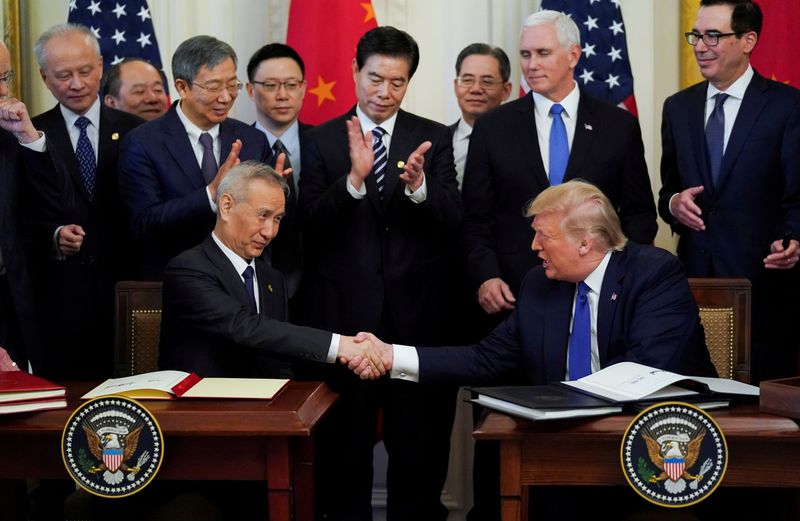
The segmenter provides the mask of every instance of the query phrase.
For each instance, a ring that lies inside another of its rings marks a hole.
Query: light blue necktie
[[[569,380],[575,380],[591,374],[591,320],[588,293],[592,290],[583,282],[579,282],[575,305],[572,329],[569,342],[568,360]]]
[[[725,125],[724,104],[729,95],[722,93],[715,94],[715,105],[705,128],[707,150],[709,159],[709,163],[713,184],[717,184],[723,158],[724,148],[724,133]]]
[[[569,157],[569,147],[566,129],[561,115],[565,108],[559,104],[555,104],[551,106],[550,112],[552,119],[549,142],[549,177],[551,186],[562,184],[566,170]]]
[[[90,123],[88,118],[81,116],[76,120],[75,125],[80,131],[75,150],[81,176],[85,188],[90,200],[93,199],[96,176],[96,157],[92,146],[87,134],[87,128]]]
[[[252,310],[257,312],[257,308],[255,299],[254,284],[254,271],[253,267],[248,265],[242,274],[246,290],[247,291]]]
[[[384,182],[388,155],[382,139],[385,132],[385,130],[380,127],[376,127],[372,130],[373,136],[373,144],[372,148],[374,157],[373,167],[373,171],[375,175],[376,187],[381,197],[383,197]]]

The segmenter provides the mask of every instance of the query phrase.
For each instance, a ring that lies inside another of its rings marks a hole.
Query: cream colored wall
[[[377,18],[381,24],[391,24],[406,30],[418,40],[421,50],[421,63],[404,102],[405,109],[445,123],[455,121],[459,114],[452,92],[453,62],[460,49],[473,41],[484,41],[503,47],[511,57],[514,92],[518,92],[519,67],[516,50],[519,28],[525,16],[537,8],[540,0],[373,0]],[[660,113],[663,100],[678,88],[679,0],[619,0],[625,17],[629,51],[635,80],[635,90],[646,155],[654,191],[660,186],[658,167],[660,152]],[[236,49],[240,59],[239,74],[244,79],[246,60],[258,47],[269,41],[284,41],[289,0],[150,0],[149,4],[167,72],[171,79],[169,57],[180,42],[194,34],[211,34],[229,43]],[[34,114],[46,110],[55,102],[40,80],[31,50],[36,37],[46,28],[66,20],[68,2],[64,0],[28,0],[21,2],[26,83],[25,98]],[[242,94],[234,107],[231,115],[246,121],[254,120],[254,110],[248,98]],[[672,249],[674,242],[664,224],[659,220],[661,227],[656,244]]]

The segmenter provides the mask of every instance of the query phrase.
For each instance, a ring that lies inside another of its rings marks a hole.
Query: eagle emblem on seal
[[[144,425],[140,424],[129,430],[127,426],[122,424],[100,427],[96,432],[88,422],[83,422],[82,427],[86,435],[89,449],[92,455],[99,461],[99,465],[94,465],[88,469],[88,473],[95,474],[101,473],[104,481],[113,485],[121,483],[126,472],[130,480],[133,480],[136,473],[140,471],[142,466],[149,458],[145,456],[145,461],[137,462],[137,466],[129,466],[128,463],[136,452],[140,435]]]

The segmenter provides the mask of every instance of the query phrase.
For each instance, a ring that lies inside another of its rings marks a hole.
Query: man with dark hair
[[[236,54],[228,44],[210,36],[201,35],[190,38],[179,45],[172,58],[172,70],[175,88],[180,98],[164,116],[143,125],[122,142],[120,155],[120,187],[123,203],[128,211],[134,236],[141,244],[144,257],[140,275],[146,278],[160,279],[167,262],[177,254],[203,241],[214,225],[216,191],[225,174],[237,160],[253,159],[266,161],[271,155],[263,134],[252,127],[227,116],[242,86],[236,75]]]
[[[453,136],[454,157],[459,188],[462,184],[470,136],[476,119],[483,114],[497,107],[509,97],[511,90],[509,58],[501,48],[482,43],[473,43],[464,48],[458,55],[455,66],[456,76],[454,83],[454,90],[462,116],[457,122],[450,126]]]
[[[126,58],[116,64],[111,66],[106,72],[103,79],[101,92],[105,105],[136,115],[146,120],[152,120],[164,114],[169,106],[168,98],[165,88],[163,72],[157,69],[147,61],[139,58]]]
[[[392,27],[378,27],[364,34],[358,44],[353,68],[357,105],[347,113],[309,131],[303,150],[303,172],[300,195],[300,215],[304,225],[307,295],[305,319],[312,326],[352,335],[364,330],[377,331],[397,341],[435,345],[447,344],[452,254],[462,215],[453,162],[451,137],[447,127],[399,109],[419,60],[418,46],[410,35]],[[328,375],[327,381],[342,394],[327,431],[319,437],[328,446],[321,449],[323,475],[321,499],[329,519],[371,520],[372,455],[379,407],[383,410],[383,436],[389,456],[387,520],[445,520],[448,512],[439,499],[446,476],[450,434],[455,404],[455,388],[417,387],[403,382],[383,380],[366,386],[345,372]],[[341,480],[342,468],[348,468],[355,481]]]
[[[669,97],[663,106],[661,175],[663,185],[659,195],[659,215],[680,235],[678,254],[692,277],[746,277],[752,282],[753,295],[751,375],[752,381],[796,375],[798,347],[796,335],[786,334],[796,317],[796,296],[800,285],[797,265],[800,234],[800,90],[762,77],[750,66],[750,56],[756,46],[762,26],[762,12],[756,3],[744,0],[702,0],[693,29],[684,35],[691,46],[705,81]]]
[[[33,118],[33,125],[48,136],[48,148],[57,166],[51,175],[64,175],[69,179],[63,196],[68,209],[55,219],[45,223],[34,277],[42,315],[48,318],[48,327],[44,330],[42,375],[56,379],[101,379],[113,376],[113,312],[114,283],[132,276],[132,258],[135,253],[120,201],[117,175],[119,140],[142,122],[140,118],[105,106],[98,97],[103,63],[98,42],[91,31],[83,25],[63,24],[48,29],[37,39],[34,48],[42,79],[58,102],[54,108]]]
[[[255,127],[264,133],[273,152],[274,161],[281,153],[285,154],[285,167],[293,169],[287,179],[290,191],[286,207],[286,215],[282,222],[282,232],[271,245],[269,252],[273,266],[283,273],[287,280],[290,298],[296,294],[300,286],[302,270],[302,251],[299,226],[297,219],[297,207],[299,183],[301,172],[301,148],[306,132],[312,127],[298,120],[306,89],[304,61],[293,48],[281,43],[271,43],[262,47],[253,54],[247,66],[248,82],[246,86],[248,95],[255,104],[257,112]]]

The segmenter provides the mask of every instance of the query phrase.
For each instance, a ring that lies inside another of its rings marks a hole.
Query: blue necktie
[[[213,149],[213,138],[209,133],[205,132],[200,135],[199,141],[203,149],[203,153],[201,165],[201,169],[206,183],[210,183],[215,177],[218,170],[218,166]]]
[[[388,162],[388,155],[382,139],[385,132],[385,130],[380,127],[376,127],[372,130],[373,136],[373,144],[372,148],[374,157],[373,167],[373,171],[375,175],[376,186],[380,196],[383,197],[384,182],[387,162]]]
[[[82,180],[90,200],[93,199],[96,175],[96,160],[95,153],[87,134],[87,128],[90,123],[88,118],[81,116],[76,120],[75,125],[80,131],[75,152]]]
[[[257,312],[257,308],[256,304],[254,288],[254,271],[253,267],[248,265],[242,274],[244,281],[245,287],[248,295],[252,310]]]
[[[705,129],[707,150],[709,159],[709,163],[713,184],[717,184],[723,158],[724,146],[724,140],[725,118],[723,106],[729,95],[722,93],[715,94],[715,106],[709,118]]]
[[[592,290],[583,282],[579,282],[575,305],[572,329],[569,342],[568,360],[569,380],[575,380],[591,374],[591,320],[588,293]]]
[[[561,115],[564,109],[560,104],[555,104],[551,106],[550,112],[552,119],[549,142],[549,177],[551,186],[562,184],[566,170],[569,157],[569,147],[566,128],[562,119]]]

